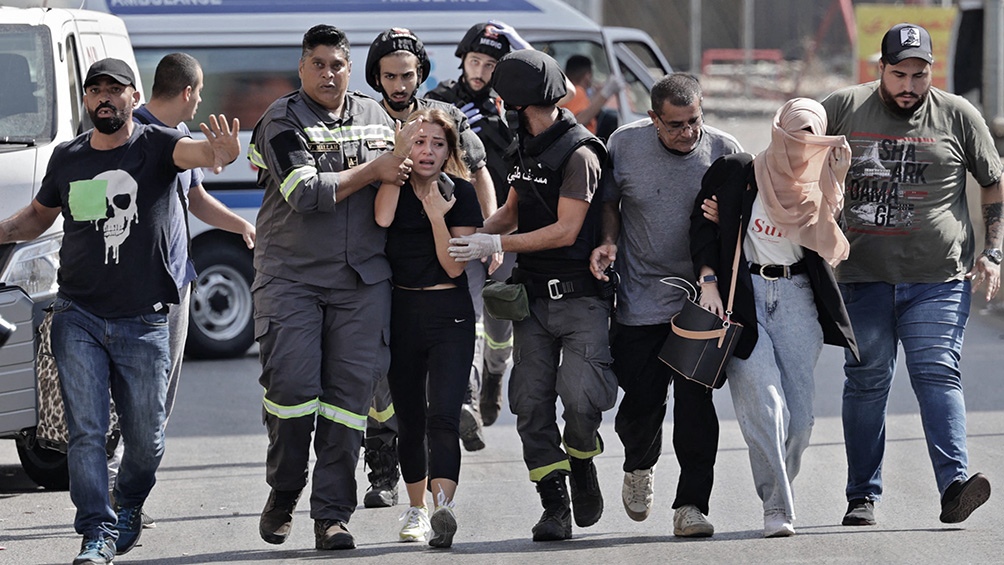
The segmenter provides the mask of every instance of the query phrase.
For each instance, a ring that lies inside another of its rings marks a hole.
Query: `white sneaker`
[[[419,542],[426,541],[428,535],[431,530],[431,526],[426,507],[415,507],[411,506],[398,519],[405,522],[399,533],[400,542]]]
[[[622,501],[627,515],[634,521],[643,521],[648,517],[652,509],[654,494],[654,466],[649,469],[641,469],[625,473],[622,490]]]
[[[457,530],[457,520],[451,504],[438,507],[433,514],[431,518],[432,536],[429,540],[429,545],[433,547],[442,548],[448,548],[452,546],[453,538]]]
[[[441,486],[440,491],[436,496],[436,509],[431,518],[432,537],[429,540],[429,545],[433,547],[442,548],[451,548],[453,537],[457,530],[457,520],[454,512],[455,502],[452,500],[448,500]]]
[[[795,531],[791,522],[783,512],[775,512],[764,517],[764,538],[788,537],[795,535]]]
[[[695,505],[685,505],[676,509],[673,520],[674,528],[674,535],[680,537],[711,537],[715,531],[713,526]]]

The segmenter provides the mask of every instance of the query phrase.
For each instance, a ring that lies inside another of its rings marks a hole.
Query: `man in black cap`
[[[518,254],[512,280],[525,286],[530,299],[529,317],[513,323],[515,361],[510,380],[510,406],[515,414],[529,476],[536,485],[545,511],[532,531],[535,542],[571,538],[571,515],[565,477],[571,475],[571,504],[578,527],[595,525],[602,513],[603,503],[592,458],[601,453],[604,447],[598,431],[604,411],[614,407],[617,389],[608,344],[608,326],[612,293],[589,274],[589,255],[600,239],[600,199],[597,193],[601,162],[606,156],[605,146],[567,111],[555,105],[567,92],[565,76],[552,58],[538,51],[520,50],[501,58],[492,82],[519,124],[512,161],[511,188],[505,204],[486,221],[482,233],[451,240],[450,253],[459,260],[475,260],[504,250]],[[564,432],[558,429],[555,401],[560,397],[564,410]]]
[[[176,129],[134,123],[131,114],[141,99],[131,66],[118,59],[102,59],[91,66],[84,81],[84,104],[95,127],[56,148],[35,201],[0,224],[0,243],[35,239],[62,213],[64,234],[60,251],[59,290],[53,308],[52,349],[59,372],[69,434],[68,459],[71,498],[77,509],[74,526],[84,539],[74,565],[111,563],[115,555],[129,552],[140,538],[142,506],[155,482],[155,473],[164,452],[165,403],[170,365],[167,318],[168,304],[177,304],[179,297],[167,256],[173,200],[177,199],[177,170],[207,167],[219,172],[240,154],[237,119],[230,126],[223,115],[210,117],[210,126],[200,125],[207,139],[196,142]],[[109,503],[105,444],[111,391],[117,409],[123,439],[130,447],[123,457],[114,493],[115,509]]]
[[[843,401],[843,426],[848,465],[846,525],[875,525],[874,504],[884,492],[881,475],[885,440],[885,412],[899,348],[902,344],[911,382],[921,408],[921,418],[941,500],[941,522],[960,523],[990,497],[990,481],[980,473],[969,475],[960,357],[972,293],[985,283],[987,301],[999,291],[1002,235],[1002,165],[984,120],[969,101],[931,86],[932,44],[927,29],[906,22],[892,27],[882,39],[879,81],[839,90],[822,101],[828,115],[828,134],[845,134],[853,150],[852,167],[848,174],[843,217],[851,247],[849,258],[838,265],[837,276],[859,346],[860,360],[846,353]],[[977,256],[966,196],[966,170],[981,184],[980,197],[986,232],[982,253]]]

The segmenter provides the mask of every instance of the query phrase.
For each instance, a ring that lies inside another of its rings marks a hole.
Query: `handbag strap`
[[[700,331],[688,330],[678,327],[675,323],[675,315],[671,321],[671,325],[673,333],[686,339],[703,340],[717,338],[719,348],[723,346],[728,329],[732,324],[731,317],[737,278],[742,237],[742,224],[740,215],[739,230],[736,245],[728,301],[721,329]]]
[[[705,340],[713,338],[718,338],[720,343],[719,346],[727,333],[727,326],[713,330],[688,330],[677,326],[673,322],[672,329],[673,333],[685,339],[698,340]]]
[[[740,214],[739,229],[737,237],[736,248],[734,256],[728,301],[725,314],[725,328],[731,323],[731,318],[738,271],[742,237],[742,223]]]
[[[659,282],[676,288],[685,292],[689,300],[696,302],[699,296],[696,288],[690,281],[682,277],[675,276],[663,277]]]

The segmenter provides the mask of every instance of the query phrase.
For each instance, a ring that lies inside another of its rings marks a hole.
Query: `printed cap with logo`
[[[888,64],[895,65],[908,58],[919,58],[930,64],[934,62],[931,37],[926,29],[917,25],[906,23],[894,25],[884,36],[882,42],[882,59]]]
[[[98,61],[91,65],[87,73],[84,83],[84,89],[95,83],[99,77],[106,76],[124,86],[135,86],[135,78],[132,68],[125,62],[121,60],[113,58],[107,58]]]
[[[511,48],[508,38],[503,35],[494,32],[494,28],[490,29],[488,23],[479,23],[471,27],[460,42],[455,52],[455,56],[462,59],[467,52],[475,52],[485,54],[498,60],[510,52]]]

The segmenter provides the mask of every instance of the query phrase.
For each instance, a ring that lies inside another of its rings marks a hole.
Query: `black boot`
[[[502,381],[503,375],[491,373],[485,371],[480,398],[480,409],[483,425],[487,427],[493,424],[497,419],[502,407],[503,396],[502,389]]]
[[[602,494],[598,484],[596,469],[592,458],[584,459],[570,458],[570,466],[571,470],[570,481],[572,506],[576,525],[580,527],[587,527],[597,523],[602,514],[603,508]]]
[[[269,544],[283,544],[289,536],[294,511],[299,497],[302,491],[298,490],[290,491],[283,491],[272,489],[260,517],[259,529],[261,538]]]
[[[380,438],[368,438],[365,442],[364,460],[370,471],[368,475],[370,486],[364,496],[363,502],[366,508],[378,508],[395,506],[398,501],[398,485],[400,474],[398,464],[398,456],[396,448],[396,437],[389,443]]]
[[[460,416],[460,437],[465,450],[471,452],[484,449],[486,445],[484,441],[481,416],[476,403],[463,403]]]
[[[536,487],[539,494],[544,511],[539,521],[532,529],[533,541],[553,541],[569,539],[572,537],[571,523],[571,514],[569,504],[569,497],[563,474],[554,472],[538,482]]]

